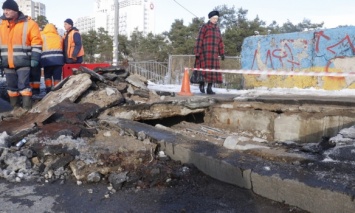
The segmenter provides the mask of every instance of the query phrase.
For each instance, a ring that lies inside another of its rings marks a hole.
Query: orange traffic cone
[[[187,68],[185,68],[183,80],[181,90],[182,91],[178,93],[178,95],[187,96],[191,96],[193,95],[190,90],[190,85],[189,72]]]

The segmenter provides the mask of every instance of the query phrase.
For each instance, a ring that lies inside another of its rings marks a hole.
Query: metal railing
[[[128,72],[135,74],[138,74],[145,77],[146,79],[158,84],[167,84],[166,79],[166,78],[168,71],[167,63],[164,63],[152,61],[149,61],[145,62],[129,62]]]
[[[133,74],[138,74],[157,84],[176,84],[181,85],[184,73],[184,68],[193,68],[195,61],[195,55],[170,55],[168,64],[159,62],[152,61],[140,62],[129,62],[128,71]],[[242,74],[233,74],[223,73],[224,84],[215,84],[216,87],[223,87],[236,89],[240,89],[244,87],[244,79]],[[240,69],[240,56],[226,56],[224,61],[221,61],[221,69]],[[190,75],[191,77],[191,70]]]

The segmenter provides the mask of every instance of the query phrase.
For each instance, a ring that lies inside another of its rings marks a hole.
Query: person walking
[[[194,67],[198,69],[220,69],[219,55],[223,61],[224,59],[224,45],[221,34],[220,29],[217,24],[219,16],[219,11],[211,11],[208,15],[209,21],[203,25],[200,29],[195,45],[194,49],[195,59],[195,63]],[[207,94],[216,94],[212,90],[212,83],[223,83],[222,75],[220,72],[200,71],[194,71],[197,76],[200,75],[197,79],[203,79],[198,82],[199,84],[199,88],[202,93],[205,93],[205,83],[207,83]]]
[[[42,32],[42,39],[43,43],[41,59],[41,64],[44,70],[45,85],[47,95],[51,91],[52,87],[57,85],[61,81],[62,77],[62,68],[64,64],[63,45],[63,41],[61,37],[58,33],[56,28],[53,24],[49,23],[44,28]]]
[[[74,27],[73,28],[73,23],[72,19],[69,18],[64,21],[64,27],[66,31],[65,35],[64,36],[64,51],[65,63],[70,64],[79,64],[83,62],[84,50],[82,43],[81,35],[80,34],[78,29]]]
[[[0,18],[0,35],[1,57],[2,64],[1,65],[4,69],[7,86],[7,92],[9,96],[12,107],[18,106],[20,94],[22,97],[22,107],[27,110],[32,109],[32,91],[29,83],[29,79],[31,67],[35,67],[38,66],[41,54],[42,42],[38,24],[29,17],[24,15],[19,9],[18,4],[13,0],[7,0],[2,4],[3,14]]]

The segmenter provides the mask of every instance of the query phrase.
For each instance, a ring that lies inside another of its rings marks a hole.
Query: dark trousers
[[[75,62],[74,60],[70,58],[66,58],[65,62],[68,64],[81,64],[83,61],[83,56],[80,56],[80,58],[79,56]]]
[[[30,85],[32,89],[33,94],[38,94],[40,93],[40,89],[41,73],[41,67],[39,66],[35,67],[31,67],[30,78]]]
[[[30,67],[24,67],[15,69],[4,68],[5,78],[6,76],[7,89],[14,92],[20,92],[26,89],[28,89],[27,90],[31,88],[29,82],[30,71]]]
[[[62,77],[62,65],[58,65],[56,66],[48,66],[44,67],[44,73],[46,90],[48,93],[51,89],[53,85],[54,86],[58,84],[61,81]]]

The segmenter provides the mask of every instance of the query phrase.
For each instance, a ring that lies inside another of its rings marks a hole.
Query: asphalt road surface
[[[231,185],[220,182],[206,176],[197,175],[198,180],[193,180],[189,183],[179,184],[175,186],[161,188],[157,187],[146,189],[138,189],[134,188],[124,189],[114,192],[110,191],[107,184],[102,183],[96,184],[87,184],[78,185],[74,180],[68,180],[64,183],[58,180],[52,183],[23,182],[21,183],[9,183],[2,179],[0,181],[0,213],[10,212],[13,213],[18,213],[65,212],[93,212],[98,213],[121,212],[125,213],[142,212],[218,212],[222,213],[243,212],[253,213],[264,212],[280,213],[287,212],[306,212],[299,209],[263,198],[254,194],[249,190],[242,189]]]

